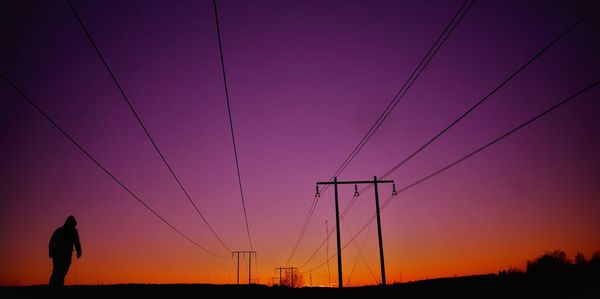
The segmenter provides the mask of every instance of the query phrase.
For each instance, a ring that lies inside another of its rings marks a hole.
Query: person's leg
[[[70,266],[71,261],[70,257],[62,259],[61,258],[59,268],[57,274],[57,284],[60,288],[64,285],[64,281],[67,273]]]
[[[53,257],[53,268],[49,283],[49,288],[61,288],[64,284],[64,280],[70,266],[71,259],[67,257]]]
[[[55,288],[57,285],[57,281],[59,269],[60,266],[59,263],[56,258],[52,258],[53,267],[52,270],[51,276],[49,282],[49,287],[51,288]]]
[[[57,298],[58,294],[58,289],[60,285],[59,282],[61,264],[59,260],[55,257],[54,258],[53,256],[52,261],[53,266],[51,276],[49,282],[48,298]]]

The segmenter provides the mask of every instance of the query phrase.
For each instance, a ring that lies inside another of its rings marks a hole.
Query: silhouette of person
[[[76,228],[77,223],[73,215],[67,217],[64,225],[55,230],[49,242],[49,255],[53,262],[53,268],[49,283],[51,291],[56,291],[64,285],[64,280],[70,266],[73,249],[75,247],[77,254],[77,258],[80,258],[82,253],[78,232]]]

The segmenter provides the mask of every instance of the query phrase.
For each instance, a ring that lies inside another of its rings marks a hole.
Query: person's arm
[[[80,241],[78,233],[78,232],[75,228],[75,234],[74,243],[77,255],[77,258],[80,258],[82,254],[82,250],[81,248]]]
[[[54,247],[55,243],[55,239],[56,231],[52,234],[49,244],[49,257],[52,258],[53,256]]]

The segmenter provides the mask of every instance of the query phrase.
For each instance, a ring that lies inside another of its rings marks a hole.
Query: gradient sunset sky
[[[0,5],[0,72],[7,76],[122,182],[162,216],[201,245],[228,258],[218,258],[204,252],[164,224],[97,167],[4,81],[0,81],[0,285],[47,284],[52,264],[46,252],[50,235],[71,214],[77,218],[84,256],[72,263],[66,284],[127,283],[235,283],[235,266],[230,254],[208,230],[165,167],[110,78],[65,1],[2,1]],[[313,200],[316,181],[327,181],[379,116],[464,1],[241,1],[218,0],[223,50],[250,231],[257,256],[252,275],[265,284],[288,259]],[[563,249],[572,257],[578,250],[588,256],[600,248],[600,90],[598,86],[524,129],[444,173],[395,197],[381,215],[388,282],[493,272],[510,267],[523,267],[526,261],[548,250]],[[140,116],[202,213],[229,247],[235,250],[249,250],[240,196],[226,104],[212,1],[76,1],[72,2]],[[468,109],[564,30],[597,5],[597,1],[477,1],[418,80],[339,179],[364,181],[387,171]],[[476,110],[411,161],[389,176],[400,188],[456,160],[600,78],[600,11],[595,12]],[[331,189],[320,198],[305,235],[289,266],[301,266],[326,237],[325,221],[335,226],[333,194]],[[350,279],[350,285],[374,284],[379,276],[377,236],[374,226],[356,238],[367,260],[359,259]],[[371,217],[375,208],[371,189],[360,196],[341,226],[343,244]],[[352,243],[343,253],[345,284],[359,254]],[[314,285],[328,285],[327,266],[311,272]],[[355,189],[347,185],[340,188],[340,206],[345,208]],[[325,247],[302,270],[310,270],[326,261]],[[330,261],[331,283],[337,283],[336,259]],[[391,194],[391,185],[380,186],[382,202]],[[242,259],[241,281],[247,281],[247,261]],[[329,239],[329,256],[335,253],[335,234]]]

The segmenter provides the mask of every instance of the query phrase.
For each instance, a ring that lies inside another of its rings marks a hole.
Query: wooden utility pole
[[[276,270],[274,271],[279,271],[279,282],[280,280],[279,285],[280,286],[282,286],[282,270],[287,268],[279,267],[274,269]]]
[[[253,254],[256,259],[256,251],[233,251],[232,254],[232,258],[235,254],[237,257],[237,283],[239,286],[239,268],[240,254],[244,255],[245,256],[247,254],[249,258],[249,267],[248,274],[249,272],[248,283],[250,286],[251,282],[251,264],[252,256]]]
[[[376,212],[377,222],[378,234],[379,248],[380,260],[380,264],[382,279],[382,285],[386,287],[386,280],[385,269],[384,256],[383,247],[382,234],[380,216],[380,207],[379,202],[378,185],[379,181],[378,181],[376,176],[374,176],[374,190],[375,194]]]
[[[330,267],[329,264],[329,233],[328,226],[328,222],[327,220],[325,221],[326,227],[326,237],[327,241],[326,246],[326,256],[328,276],[328,287],[332,286],[331,285]]]
[[[338,185],[345,184],[354,184],[355,186],[359,184],[374,184],[375,196],[376,213],[378,232],[379,244],[380,264],[382,279],[382,285],[385,286],[386,282],[384,256],[381,227],[380,214],[378,184],[387,183],[393,184],[394,180],[378,180],[375,175],[373,181],[338,181],[336,176],[333,182],[317,182],[317,193],[318,191],[318,185],[334,185],[335,195],[336,221],[337,243],[338,276],[338,287],[343,288],[342,279],[342,269],[341,246],[340,234],[339,217],[338,192]],[[358,192],[356,191],[355,196],[358,196]]]

